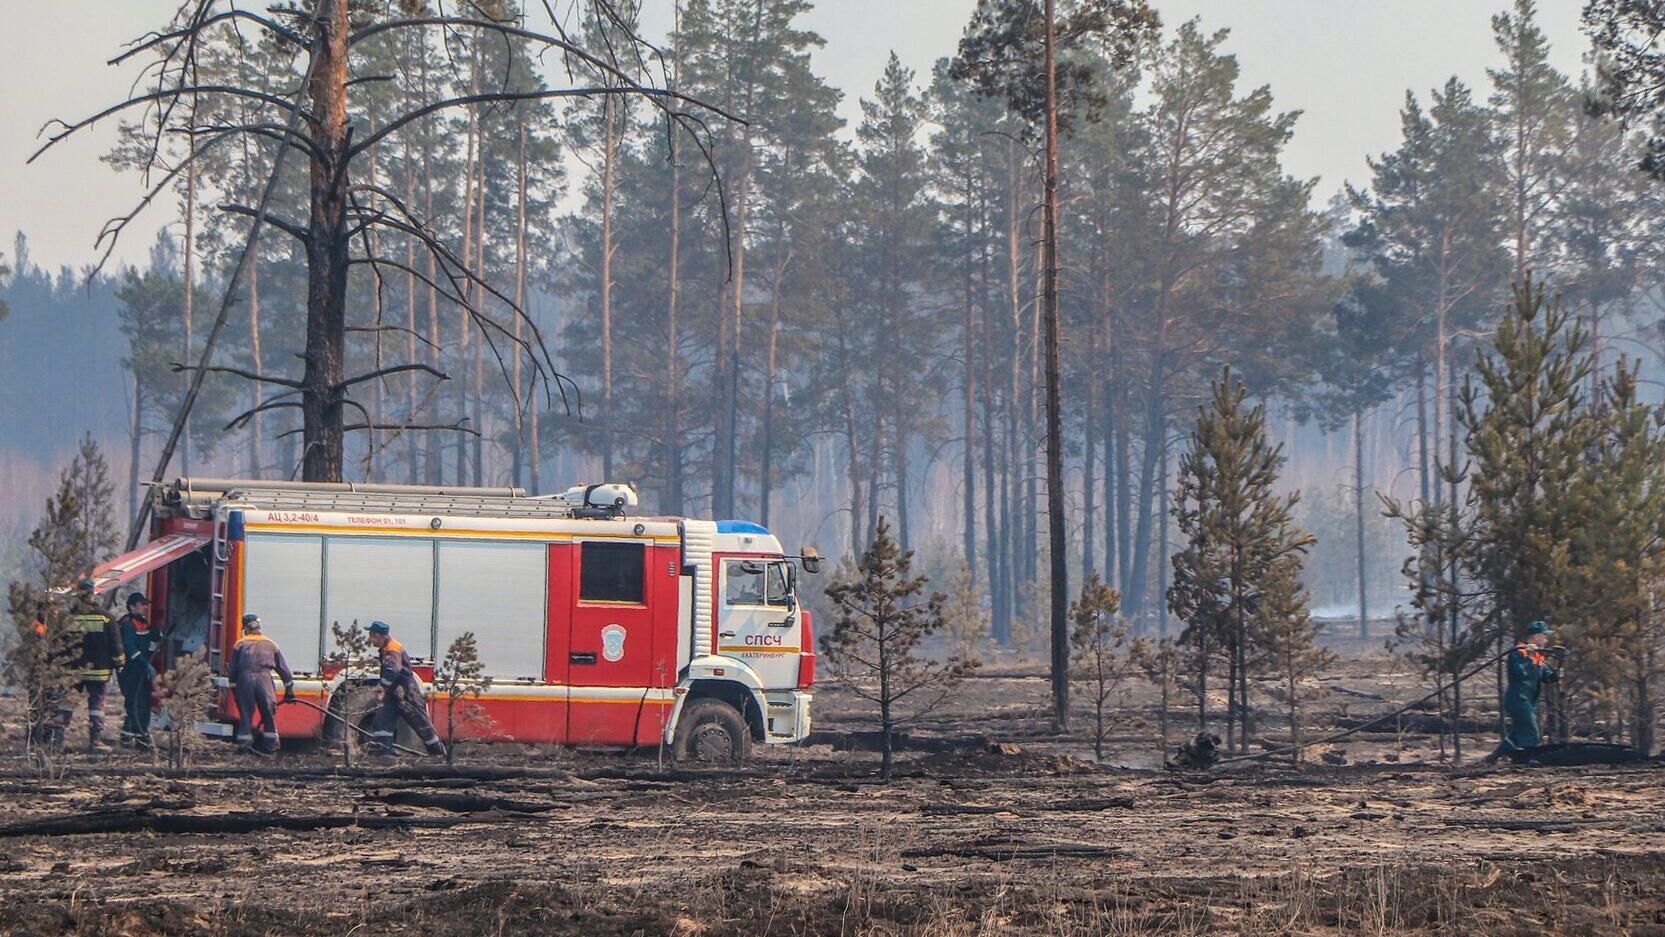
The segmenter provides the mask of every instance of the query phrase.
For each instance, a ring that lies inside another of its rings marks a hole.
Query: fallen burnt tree
[[[454,816],[422,817],[405,815],[333,814],[290,815],[264,812],[241,812],[221,814],[156,813],[147,808],[128,808],[43,817],[0,826],[0,838],[151,832],[161,834],[244,834],[274,829],[300,831],[356,827],[364,829],[444,828],[463,824],[501,822],[513,819],[528,819],[525,815],[497,811]]]
[[[1531,748],[1506,750],[1501,754],[1517,764],[1530,764],[1544,766],[1565,767],[1595,765],[1618,765],[1643,763],[1651,760],[1649,755],[1632,747],[1609,743],[1573,742],[1548,744]]]
[[[892,750],[897,751],[908,751],[943,754],[954,753],[973,753],[990,751],[998,744],[992,736],[982,734],[953,736],[920,736],[897,732],[892,734]],[[854,751],[875,752],[883,750],[883,733],[877,730],[833,731],[816,730],[810,733],[802,743],[807,746],[826,745],[837,751]]]
[[[500,797],[403,789],[399,790],[382,790],[366,795],[367,799],[391,805],[440,809],[458,813],[480,813],[493,811],[534,814],[560,809],[571,809],[569,804],[545,801],[529,801]]]

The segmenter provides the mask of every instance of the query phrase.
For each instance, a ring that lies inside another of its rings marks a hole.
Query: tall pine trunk
[[[308,262],[307,324],[301,394],[303,430],[302,476],[305,481],[326,482],[342,481],[344,462],[344,424],[340,385],[344,377],[345,309],[348,263],[348,231],[346,223],[347,143],[348,4],[338,1],[327,4],[327,14],[317,20],[318,36],[314,44],[315,65],[309,89],[311,108],[308,120],[311,145]]]
[[[516,345],[512,370],[515,435],[513,457],[513,486],[520,487],[523,483],[527,459],[525,424],[525,414],[528,407],[536,407],[536,375],[530,388],[523,387],[520,345],[523,333],[523,316],[526,306],[527,194],[528,190],[526,146],[527,138],[524,114],[518,107],[516,111],[518,140],[517,159],[517,192],[515,305],[522,312],[514,316],[514,336]]]
[[[1058,134],[1055,9],[1055,0],[1046,0],[1045,18],[1046,144],[1044,228],[1045,260],[1044,314],[1046,422],[1046,466],[1050,563],[1052,674],[1055,723],[1062,732],[1069,727],[1069,661],[1067,553],[1064,504],[1061,366],[1060,357],[1061,329],[1059,312],[1057,215],[1058,211]]]
[[[613,318],[612,299],[613,285],[612,264],[615,247],[613,242],[614,208],[617,174],[617,141],[615,99],[614,95],[603,95],[603,145],[601,191],[601,233],[600,280],[602,379],[601,424],[603,481],[612,482],[614,475],[613,356],[612,337]]]
[[[184,218],[182,324],[183,350],[182,361],[195,361],[197,357],[194,347],[194,284],[195,270],[194,259],[196,247],[195,224],[197,177],[197,162],[195,158],[195,135],[190,138],[185,177],[185,201]],[[190,476],[193,450],[192,427],[192,414],[187,413],[180,443],[180,456],[181,472]],[[192,371],[181,371],[181,377],[183,382],[182,395],[188,392],[193,376]]]
[[[1365,501],[1363,423],[1361,410],[1355,409],[1353,423],[1355,467],[1355,532],[1358,588],[1359,638],[1368,640],[1370,636],[1368,605],[1368,584],[1365,525]]]

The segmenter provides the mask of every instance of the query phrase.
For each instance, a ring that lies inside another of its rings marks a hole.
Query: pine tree
[[[1665,558],[1665,436],[1660,425],[1662,410],[1639,400],[1638,365],[1622,358],[1605,379],[1590,416],[1598,434],[1570,496],[1575,505],[1569,513],[1580,522],[1570,548],[1570,588],[1573,607],[1560,637],[1579,663],[1566,676],[1560,691],[1581,707],[1580,721],[1612,738],[1626,735],[1637,750],[1651,754],[1657,710],[1655,683],[1665,672],[1665,633],[1657,600]],[[1557,726],[1565,733],[1566,720],[1558,720]]]
[[[1302,554],[1292,553],[1272,564],[1267,588],[1264,592],[1259,623],[1254,636],[1256,643],[1264,649],[1270,671],[1277,679],[1286,703],[1291,730],[1294,760],[1299,760],[1301,749],[1300,703],[1313,692],[1304,685],[1335,662],[1336,654],[1316,643],[1323,627],[1312,619],[1308,611],[1308,596],[1301,582]]]
[[[1538,23],[1535,0],[1515,0],[1513,11],[1493,15],[1491,22],[1495,42],[1504,59],[1503,67],[1487,69],[1494,89],[1490,103],[1495,110],[1502,157],[1504,190],[1507,194],[1507,228],[1513,256],[1513,279],[1520,279],[1529,269],[1547,273],[1542,238],[1549,223],[1559,182],[1559,155],[1565,143],[1577,105],[1565,78],[1549,62],[1550,47]]]
[[[1644,140],[1644,151],[1637,165],[1656,179],[1665,180],[1665,60],[1659,53],[1659,38],[1665,31],[1665,10],[1660,4],[1633,0],[1587,0],[1582,15],[1583,23],[1593,42],[1597,68],[1598,93],[1593,100],[1598,113],[1617,118],[1626,129],[1637,129]]]
[[[1589,520],[1576,494],[1600,430],[1588,411],[1588,383],[1593,369],[1588,333],[1558,301],[1549,302],[1543,286],[1530,279],[1516,286],[1514,303],[1498,323],[1490,346],[1475,357],[1475,379],[1465,380],[1455,406],[1457,429],[1468,457],[1461,469],[1449,455],[1440,477],[1461,498],[1447,503],[1420,500],[1407,504],[1384,498],[1389,514],[1402,520],[1417,554],[1405,566],[1415,590],[1413,601],[1432,627],[1424,630],[1405,624],[1400,631],[1427,647],[1418,658],[1430,672],[1453,680],[1452,719],[1461,717],[1462,705],[1454,679],[1475,662],[1508,646],[1533,619],[1569,624],[1578,613],[1579,601],[1573,566],[1574,544]]]
[[[1171,610],[1187,625],[1179,640],[1196,648],[1199,731],[1207,731],[1207,673],[1213,654],[1224,656],[1228,678],[1227,742],[1246,750],[1249,730],[1248,676],[1266,647],[1257,637],[1267,617],[1304,615],[1305,598],[1292,578],[1314,540],[1294,525],[1292,511],[1299,495],[1277,495],[1274,490],[1284,459],[1281,447],[1267,439],[1264,405],[1246,406],[1246,387],[1226,368],[1214,383],[1210,400],[1201,406],[1186,451],[1182,454],[1172,508],[1184,546],[1173,556],[1174,580],[1167,597]],[[1232,743],[1233,726],[1242,728]]]
[[[893,52],[871,98],[861,100],[863,119],[856,131],[860,174],[853,191],[864,233],[859,248],[863,272],[859,294],[871,328],[882,333],[864,370],[871,378],[875,438],[885,440],[873,451],[883,452],[898,522],[899,541],[903,549],[911,548],[914,507],[910,502],[914,481],[910,455],[918,440],[930,446],[943,435],[944,426],[917,402],[942,394],[948,385],[940,369],[918,367],[921,356],[935,357],[946,329],[937,304],[920,301],[932,284],[927,278],[938,209],[931,199],[926,176],[926,156],[919,140],[925,115],[924,102],[914,87],[914,76]]]
[[[114,553],[120,536],[114,517],[113,490],[106,461],[91,437],[83,439],[76,456],[61,473],[56,493],[46,502],[42,518],[28,537],[29,559],[25,578],[12,581],[8,588],[9,610],[14,628],[5,657],[5,680],[23,694],[28,744],[46,741],[60,702],[70,693],[77,682],[72,669],[80,657],[79,638],[69,628],[73,606],[65,597],[96,565]]]
[[[969,565],[962,562],[954,574],[942,608],[945,635],[951,640],[955,654],[967,660],[976,660],[978,648],[983,646],[990,637],[990,624],[981,591]]]
[[[1137,664],[1127,645],[1129,637],[1127,623],[1119,617],[1120,594],[1105,583],[1096,572],[1088,574],[1079,598],[1070,605],[1072,678],[1086,688],[1088,700],[1094,710],[1093,739],[1095,760],[1103,761],[1104,746],[1114,713],[1109,709]]]
[[[912,574],[913,551],[903,550],[892,536],[887,519],[880,517],[874,539],[851,572],[841,576],[825,590],[838,615],[830,631],[822,636],[821,652],[832,676],[859,698],[878,706],[882,749],[881,778],[889,781],[893,762],[894,735],[898,727],[921,717],[945,701],[963,676],[976,665],[955,653],[940,662],[922,657],[920,643],[943,628],[942,593],[925,594],[928,578]]]
[[[477,703],[478,699],[492,684],[492,678],[484,674],[484,666],[478,657],[477,640],[472,631],[464,631],[450,644],[434,674],[434,690],[444,698],[446,718],[447,764],[451,764],[458,737],[458,727],[490,728],[491,719]],[[464,703],[471,699],[476,703]]]

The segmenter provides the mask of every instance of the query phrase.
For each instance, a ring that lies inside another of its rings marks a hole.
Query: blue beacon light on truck
[[[767,528],[754,522],[739,520],[723,520],[717,522],[717,532],[727,534],[741,534],[770,535]]]

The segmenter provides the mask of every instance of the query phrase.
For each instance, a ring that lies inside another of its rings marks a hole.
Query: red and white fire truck
[[[636,493],[624,484],[582,486],[555,497],[532,497],[519,490],[185,478],[154,491],[153,541],[94,570],[94,590],[106,592],[144,577],[167,658],[207,650],[209,664],[223,676],[245,612],[256,613],[296,674],[296,695],[318,706],[280,706],[277,726],[285,739],[335,737],[337,721],[321,712],[353,713],[353,697],[373,691],[334,656],[334,631],[386,620],[431,685],[433,663],[461,633],[473,631],[489,686],[468,701],[475,713],[454,731],[457,739],[614,746],[669,744],[680,758],[743,760],[753,743],[794,743],[809,733],[815,662],[810,615],[795,595],[799,569],[814,573],[820,564],[812,550],[791,557],[768,530],[749,522],[630,516]],[[206,732],[229,735],[235,705],[223,687]],[[447,733],[441,694],[428,693],[436,727]]]

